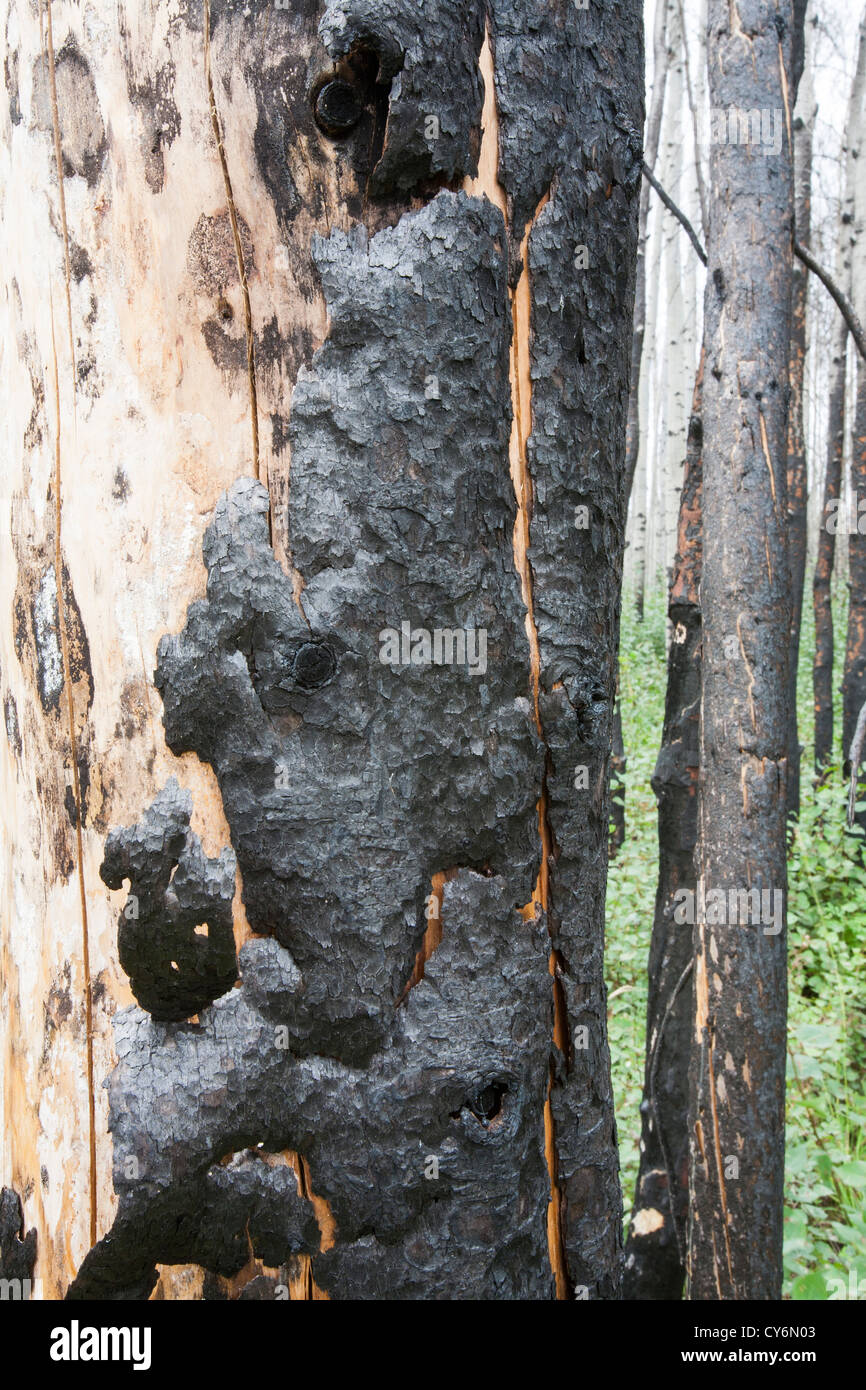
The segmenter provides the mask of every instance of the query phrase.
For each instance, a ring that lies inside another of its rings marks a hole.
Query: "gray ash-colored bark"
[[[640,1163],[626,1248],[624,1297],[637,1300],[673,1300],[681,1297],[684,1282],[688,1209],[688,1063],[693,1025],[691,973],[693,964],[691,928],[674,920],[678,892],[696,890],[695,853],[698,827],[699,737],[701,685],[701,626],[700,587],[702,552],[701,500],[703,431],[702,420],[703,357],[695,385],[679,511],[677,549],[667,610],[672,628],[662,740],[652,782],[658,803],[659,870],[649,956],[645,1075],[643,1088]]]
[[[121,966],[128,973],[135,998],[156,1019],[163,1021],[187,1019],[232,987],[237,975],[232,912],[236,866],[234,852],[225,848],[217,860],[205,857],[198,837],[189,828],[193,798],[171,778],[135,827],[110,833],[100,874],[107,886],[118,890],[129,879],[130,893],[118,917],[118,953]]]
[[[234,1215],[218,1253],[209,1215],[214,1166],[240,1151],[297,1149],[336,1223],[336,1244],[313,1256],[313,1277],[334,1298],[553,1298],[543,1115],[550,1077],[567,1278],[596,1298],[617,1296],[620,1264],[620,1202],[601,968],[608,803],[607,776],[625,504],[623,462],[642,121],[640,5],[490,7],[508,223],[489,201],[446,190],[410,213],[398,204],[475,169],[482,86],[476,63],[484,28],[484,7],[440,2],[420,21],[413,3],[325,5],[318,49],[309,34],[313,7],[276,19],[276,35],[296,23],[301,54],[249,73],[259,106],[254,152],[287,238],[298,209],[290,134],[297,116],[315,164],[315,141],[332,139],[365,182],[365,201],[347,199],[352,229],[313,239],[312,256],[329,313],[329,337],[311,361],[297,343],[277,344],[297,371],[289,426],[275,420],[292,446],[287,550],[302,582],[298,595],[268,546],[268,493],[242,478],[220,500],[204,540],[208,597],[190,605],[183,631],[160,642],[157,674],[169,747],[209,762],[219,783],[254,938],[239,952],[241,983],[190,1022],[160,1023],[133,1009],[117,1017],[118,1066],[109,1083],[119,1218],[82,1267],[72,1295],[146,1296],[156,1263],[193,1258],[218,1273],[240,1259]],[[536,729],[530,649],[512,547],[516,508],[508,467],[511,414],[509,286],[520,271],[519,246],[543,199],[528,242],[532,309],[532,564],[543,738]],[[542,864],[537,805],[546,796],[553,843],[548,922],[523,920]],[[549,960],[552,932],[567,1023],[586,1028],[588,1043],[556,1053]],[[447,870],[440,943],[415,983],[433,875]],[[258,53],[255,25],[231,3],[213,3],[212,34],[227,22]],[[426,646],[436,638],[468,645],[454,661]],[[268,1245],[268,1258],[292,1254],[295,1238]],[[306,285],[301,252],[292,244],[296,283]],[[576,506],[590,507],[590,529],[575,527]],[[590,270],[574,270],[579,246],[589,247]],[[573,786],[580,764],[590,771],[587,789]],[[278,497],[275,537],[287,510]]]
[[[710,104],[715,112],[770,110],[782,126],[782,153],[756,145],[716,141],[711,150],[711,197],[705,313],[707,356],[704,395],[703,567],[702,571],[703,665],[699,877],[706,891],[726,894],[723,917],[709,906],[696,912],[694,984],[696,1039],[690,1067],[690,1166],[689,1297],[693,1299],[779,1298],[781,1285],[784,1142],[786,991],[785,900],[786,894],[787,656],[790,619],[786,521],[787,382],[791,319],[793,193],[792,156],[785,121],[785,76],[791,71],[792,0],[755,0],[745,9],[710,0],[708,37]],[[748,915],[726,897],[731,889],[768,894],[765,911]]]

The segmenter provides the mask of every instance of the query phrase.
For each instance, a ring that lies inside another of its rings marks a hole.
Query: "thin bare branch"
[[[843,290],[836,283],[831,276],[804,246],[794,241],[794,254],[820,279],[836,303],[849,329],[861,356],[866,360],[866,335],[851,302]]]
[[[685,214],[674,202],[655,177],[647,164],[642,162],[642,171],[647,180],[665,206],[677,219],[681,224],[689,237],[702,263],[707,266],[707,255],[691,223]]]

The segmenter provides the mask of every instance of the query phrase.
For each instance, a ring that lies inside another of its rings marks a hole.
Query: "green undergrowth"
[[[866,876],[858,837],[847,831],[840,759],[820,787],[813,779],[813,721],[811,676],[814,636],[810,607],[806,605],[798,681],[798,719],[802,745],[801,814],[793,832],[789,858],[789,1039],[786,1140],[784,1297],[789,1299],[866,1298],[866,908]],[[606,964],[609,999],[608,1017],[626,1214],[632,1202],[637,1169],[646,1008],[646,965],[655,894],[658,849],[655,799],[650,784],[661,734],[666,682],[666,597],[661,584],[647,598],[642,622],[630,601],[623,605],[620,681],[626,754],[627,838],[611,867],[608,886]],[[845,604],[841,594],[834,605],[837,663],[835,679],[837,744],[841,725],[841,659],[844,648]]]

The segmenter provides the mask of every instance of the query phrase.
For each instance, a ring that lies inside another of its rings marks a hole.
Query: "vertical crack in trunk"
[[[260,481],[268,482],[261,478],[260,470],[255,352],[250,297],[239,224],[212,78],[210,31],[210,0],[205,0],[203,21],[204,41],[204,64],[210,117],[221,166],[234,243],[238,273],[244,306],[251,426],[253,474]],[[268,522],[270,535],[271,522],[269,514]]]
[[[299,1195],[311,1203],[321,1234],[321,1253],[331,1249],[336,1244],[336,1224],[328,1202],[313,1191],[309,1164],[302,1155],[294,1151],[287,1151],[286,1157],[297,1175]],[[312,1256],[300,1255],[298,1259],[298,1277],[290,1283],[290,1296],[293,1301],[330,1301],[330,1295],[316,1283],[312,1271]]]
[[[535,722],[540,737],[545,740],[539,705],[540,679],[540,655],[533,600],[533,579],[529,555],[533,494],[526,449],[532,426],[532,393],[530,347],[532,299],[529,262],[529,241],[533,226],[550,197],[549,190],[541,198],[523,234],[520,250],[522,269],[516,285],[509,289],[509,307],[511,316],[510,373],[512,398],[512,421],[509,448],[510,475],[518,504],[513,536],[514,561],[526,610],[525,624],[530,651],[530,674]],[[508,261],[511,232],[507,195],[499,177],[499,122],[495,88],[495,68],[488,21],[478,63],[484,82],[481,146],[477,176],[464,180],[464,189],[470,196],[485,197],[502,211],[507,236],[503,254]],[[556,1280],[557,1299],[569,1297],[561,1227],[561,1203],[558,1183],[554,1122],[550,1095],[553,1078],[552,1067],[544,1109],[545,1151],[551,1186],[551,1199],[548,1211],[548,1241],[551,1266]],[[547,778],[550,755],[547,751],[538,808],[538,822],[542,853],[540,872],[530,901],[522,910],[525,920],[533,919],[537,905],[548,912],[549,865],[553,850],[548,814]],[[558,954],[551,950],[550,969],[554,999],[554,1043],[564,1051],[568,1032],[564,1001],[557,982]]]
[[[398,1000],[398,1005],[403,1003],[410,992],[424,977],[425,967],[442,940],[442,913],[445,883],[455,877],[459,871],[458,866],[435,874],[431,877],[431,892],[427,900],[429,907],[427,915],[427,925],[421,945],[417,953],[413,970]]]

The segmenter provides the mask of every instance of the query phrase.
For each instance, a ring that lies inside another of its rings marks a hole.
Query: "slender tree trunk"
[[[800,806],[800,747],[797,712],[797,684],[807,545],[808,482],[804,421],[804,395],[807,341],[808,272],[802,262],[795,260],[793,288],[787,474],[789,560],[791,576],[791,622],[789,660],[788,719],[788,779],[787,808],[789,816],[798,815]],[[802,105],[803,114],[796,115],[794,125],[795,196],[795,234],[801,244],[808,247],[810,238],[811,208],[812,123],[814,116],[811,79],[802,88],[798,105]]]
[[[700,139],[699,95],[703,95],[705,89],[701,86],[696,93],[689,53],[688,32],[683,0],[677,0],[680,23],[683,35],[685,73],[688,101],[692,127],[696,191],[700,210],[700,224],[705,241],[708,234],[708,216],[707,197],[703,166],[703,152]],[[699,29],[703,43],[705,39],[705,13],[699,17]],[[705,76],[706,64],[702,61],[700,75],[702,80]]]
[[[658,569],[658,545],[660,522],[658,421],[660,410],[659,388],[655,368],[659,355],[659,346],[664,307],[661,298],[663,237],[661,226],[665,212],[657,203],[650,216],[656,223],[655,234],[648,237],[646,325],[642,351],[641,379],[639,388],[641,429],[638,473],[645,479],[645,522],[639,581],[636,599],[637,616],[643,621],[647,588],[654,588]]]
[[[650,200],[650,187],[645,181],[641,187],[640,202],[637,274],[635,292],[635,319],[632,339],[626,453],[626,484],[629,497],[633,486],[640,445],[641,426],[639,404],[639,387],[646,326],[647,271],[646,262]],[[653,84],[644,140],[644,159],[650,169],[654,167],[658,156],[668,65],[666,35],[669,0],[656,0],[653,36]]]
[[[859,713],[866,699],[866,506],[860,511],[860,501],[866,502],[866,370],[859,358],[856,363],[856,392],[851,457],[849,524],[848,529],[849,603],[843,680],[842,737],[844,775],[849,775],[848,757]],[[855,819],[866,827],[866,816],[860,811]]]
[[[818,548],[813,587],[816,639],[813,678],[815,717],[815,767],[819,776],[834,757],[834,730],[833,691],[834,635],[832,607],[832,580],[837,558],[836,537],[840,529],[847,533],[850,510],[843,485],[846,420],[848,330],[843,320],[836,328],[829,403],[827,455],[823,511],[819,519]],[[866,252],[866,200],[861,190],[863,161],[861,152],[866,123],[866,6],[860,22],[857,62],[846,115],[846,154],[845,177],[838,241],[836,280],[862,315],[865,300],[861,282]],[[854,706],[859,672],[862,668],[861,652],[863,548],[859,537],[851,537],[848,557],[856,575],[856,592],[852,586],[843,694],[843,739],[852,733],[860,705]],[[853,433],[855,459],[851,471],[859,479],[864,468],[857,437],[863,422],[859,362]]]
[[[787,379],[790,341],[793,207],[793,160],[789,95],[793,22],[792,0],[759,0],[750,7],[747,42],[739,11],[724,0],[710,0],[708,38],[710,99],[715,121],[711,174],[707,291],[705,301],[707,357],[704,393],[703,569],[702,573],[703,683],[701,719],[701,800],[695,921],[694,1030],[690,1075],[690,1193],[688,1284],[690,1299],[779,1298],[781,1288],[784,1149],[786,987],[785,926],[786,870],[787,657],[790,617],[786,524]],[[773,113],[772,141],[750,124],[745,136],[737,113]]]
[[[836,344],[832,359],[827,432],[827,458],[824,485],[824,507],[819,522],[816,562],[813,581],[813,602],[815,633],[813,672],[815,771],[820,776],[833,758],[833,704],[834,629],[832,607],[832,588],[845,436],[845,413],[848,329],[841,320],[835,329]]]
[[[640,613],[642,617],[646,556],[646,530],[645,471],[638,469],[641,439],[640,422],[640,388],[641,364],[646,327],[646,259],[650,187],[642,180],[639,207],[639,221],[634,323],[632,334],[626,444],[626,506],[631,508],[633,538],[631,568],[639,597]],[[644,158],[652,168],[658,154],[667,70],[666,27],[669,0],[656,0],[653,42],[653,93],[644,136]],[[622,714],[617,675],[617,694],[614,716],[611,766],[611,827],[609,843],[610,854],[614,855],[624,842],[626,830],[626,778],[627,762],[623,737]]]
[[[558,11],[514,1],[316,0],[269,4],[4,0],[0,25],[9,42],[1,151],[4,335],[13,348],[1,383],[13,552],[0,558],[0,666],[8,736],[0,765],[8,818],[2,861],[3,1179],[20,1194],[45,1297],[522,1299],[619,1295],[621,1209],[602,970],[609,769],[626,500],[625,443],[641,171],[643,19],[637,0]],[[2,1196],[3,1219],[21,1223],[16,1199]]]
[[[650,276],[647,261],[651,204],[649,186],[643,185],[641,195],[635,318],[632,342],[626,465],[626,475],[629,498],[633,495],[634,579],[638,618],[643,618],[648,568],[648,548],[651,542],[652,512],[649,500],[650,477],[648,471],[650,452],[647,446],[647,422],[651,374],[644,360],[644,349],[647,342],[653,350],[658,292],[658,272]],[[670,0],[656,0],[653,34],[653,86],[644,139],[644,158],[649,167],[654,167],[658,157],[668,67],[667,22]]]
[[[664,352],[656,352],[659,396],[662,404],[661,429],[657,447],[661,528],[658,559],[665,583],[669,586],[678,544],[678,518],[691,405],[690,395],[696,366],[696,276],[697,258],[677,219],[666,210],[661,216],[663,240],[664,321],[660,339],[665,345]],[[660,181],[678,205],[685,208],[689,191],[683,154],[686,142],[683,118],[686,110],[684,74],[685,37],[678,3],[673,0],[668,27],[668,75],[660,157]],[[689,205],[697,220],[698,213]]]
[[[843,755],[846,777],[849,771],[847,760],[859,712],[866,699],[866,371],[862,360],[857,354],[848,516],[848,573],[849,605],[842,689],[843,701]],[[851,171],[850,226],[852,265],[852,295],[855,310],[862,324],[866,310],[866,178],[862,165],[866,154],[866,13],[865,9],[861,23],[857,71],[854,82],[847,130],[849,142],[849,167]],[[857,813],[857,821],[866,828],[866,814]]]
[[[703,360],[695,384],[680,505],[677,552],[668,601],[672,636],[669,652],[664,728],[652,784],[658,800],[659,871],[648,968],[647,1040],[642,1112],[640,1164],[626,1249],[624,1296],[628,1299],[678,1299],[684,1284],[688,1206],[688,1059],[692,1026],[692,943],[690,931],[673,920],[679,892],[695,893],[695,854],[698,818],[699,726],[701,675],[701,625],[700,592],[702,537],[701,517]]]

